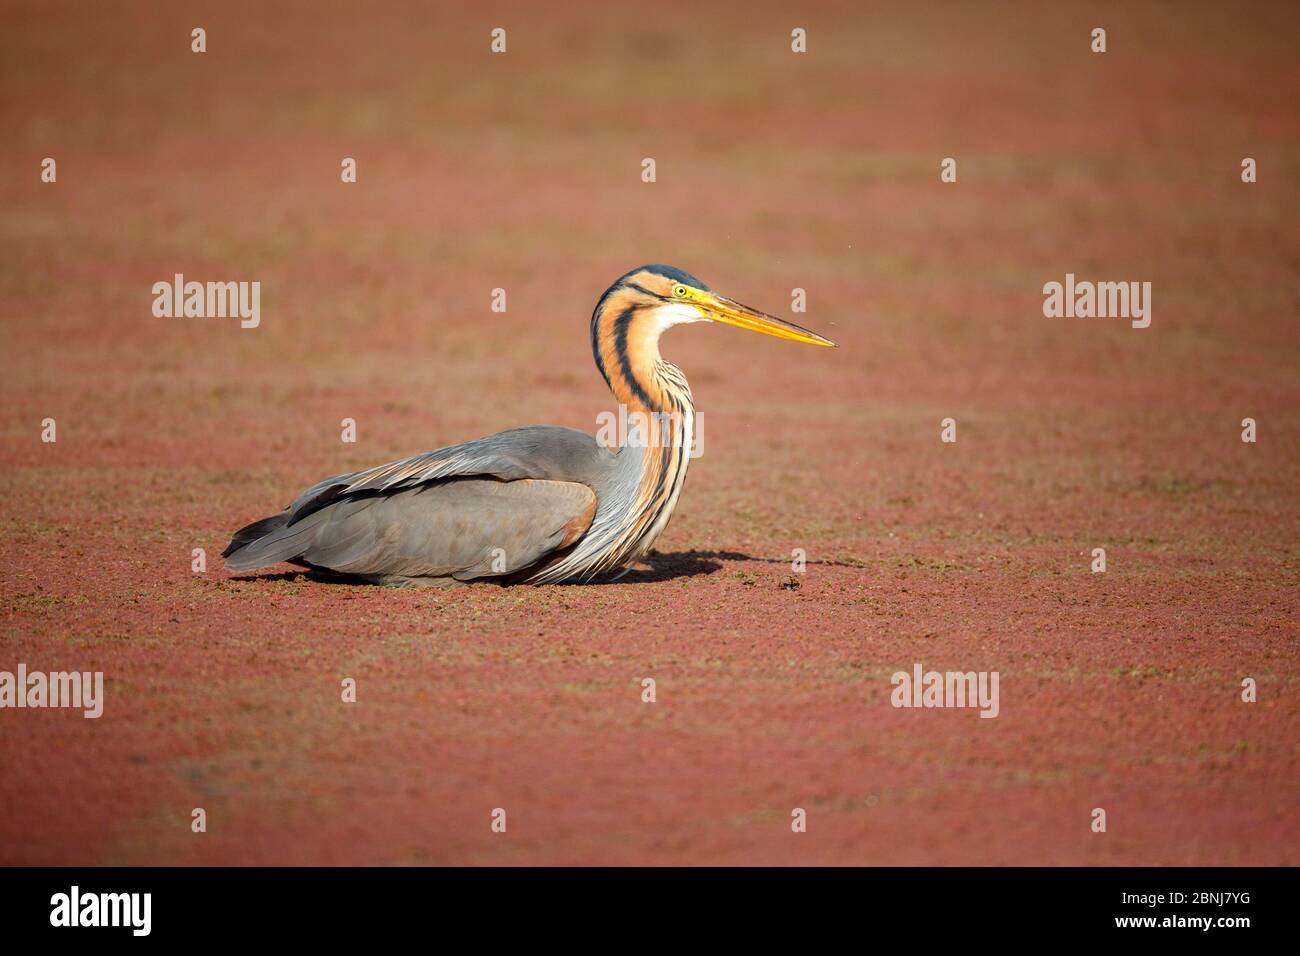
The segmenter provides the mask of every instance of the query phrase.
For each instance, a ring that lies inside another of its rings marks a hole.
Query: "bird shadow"
[[[640,564],[620,576],[580,583],[572,586],[598,586],[611,583],[628,584],[646,584],[711,575],[724,568],[722,562],[743,562],[790,566],[791,559],[758,557],[740,552],[723,550],[691,550],[668,553],[653,551],[641,560]],[[305,568],[297,571],[233,575],[230,580],[244,583],[263,582],[293,582],[305,579],[314,583],[357,586],[375,586],[361,577]],[[838,567],[862,567],[860,563],[831,560],[807,560],[805,564]],[[498,582],[483,581],[474,583],[486,584]]]
[[[624,574],[606,582],[594,581],[590,584],[610,583],[629,584],[656,583],[675,579],[710,575],[722,569],[721,560],[739,560],[747,557],[731,552],[690,550],[682,552],[664,553],[653,551],[640,560],[643,566],[633,567]]]
[[[653,551],[641,561],[650,568],[634,568],[619,579],[617,583],[653,583],[683,577],[692,577],[712,574],[722,568],[721,561],[759,563],[791,567],[793,559],[784,557],[778,558],[760,557],[740,552],[723,550],[692,550],[683,552],[665,553]],[[808,565],[861,568],[864,563],[851,561],[807,559],[804,563]]]

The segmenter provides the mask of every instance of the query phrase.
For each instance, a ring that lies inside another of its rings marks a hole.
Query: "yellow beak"
[[[835,343],[812,331],[768,314],[759,311],[717,294],[689,288],[687,298],[711,320],[793,341],[835,348]]]

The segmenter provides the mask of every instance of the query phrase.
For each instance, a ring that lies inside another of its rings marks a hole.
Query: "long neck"
[[[628,447],[620,451],[620,455],[639,452],[639,474],[634,495],[621,504],[624,533],[610,555],[612,567],[645,554],[668,522],[685,479],[695,433],[694,407],[688,382],[680,369],[660,357],[659,340],[663,328],[653,307],[622,303],[600,316],[592,339],[598,365],[629,420],[626,435]]]
[[[653,308],[633,301],[614,299],[597,312],[592,324],[593,354],[598,368],[619,403],[630,411],[649,413],[682,413],[693,408],[689,386],[679,368],[663,360],[659,351],[659,339],[663,328],[657,320]]]
[[[619,403],[617,462],[614,476],[601,497],[592,526],[571,555],[542,574],[539,580],[589,579],[615,570],[645,555],[669,521],[684,482],[695,438],[695,411],[688,382],[680,369],[660,357],[658,342],[661,329],[651,308],[630,305],[597,313],[593,320],[593,349],[597,365]]]

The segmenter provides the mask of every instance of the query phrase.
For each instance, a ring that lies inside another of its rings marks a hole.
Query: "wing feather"
[[[450,477],[482,475],[510,481],[528,478],[581,482],[591,485],[610,468],[613,456],[598,445],[590,435],[573,429],[550,426],[533,426],[511,430],[476,440],[442,448],[354,473],[332,476],[309,488],[289,508],[288,520],[291,525],[319,507],[343,497],[372,492],[388,492]]]
[[[598,493],[614,459],[588,435],[571,429],[537,426],[502,433],[354,473],[331,477],[311,487],[280,515],[257,522],[238,532],[227,551],[227,568],[247,571],[285,560],[376,578],[453,578],[459,580],[506,576],[530,567],[576,542],[589,529],[597,509]]]

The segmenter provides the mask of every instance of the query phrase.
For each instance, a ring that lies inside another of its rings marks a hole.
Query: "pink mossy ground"
[[[11,3],[0,14],[0,311],[5,335],[0,400],[0,668],[103,670],[108,698],[98,721],[68,711],[0,710],[0,863],[1293,864],[1300,862],[1297,669],[1300,471],[1297,200],[1300,90],[1293,5],[1193,5],[735,5],[390,5],[100,5]],[[591,430],[611,402],[591,364],[586,316],[609,280],[645,261],[670,261],[754,306],[788,316],[792,287],[808,289],[806,323],[840,343],[832,353],[713,327],[674,330],[663,350],[690,375],[706,436],[674,519],[649,562],[613,585],[406,591],[322,583],[285,569],[232,578],[215,558],[235,528],[277,510],[316,479],[522,424],[546,421]],[[1070,271],[1082,278],[1152,281],[1152,324],[1043,318],[1041,287]],[[262,282],[262,324],[153,318],[152,284],[174,275]],[[891,673],[925,668],[1000,671],[1001,715],[890,707]],[[488,54],[493,26],[508,28],[508,54]],[[806,550],[808,569],[788,588],[793,550]],[[1108,29],[1108,53],[1089,52],[1092,27]],[[357,158],[359,182],[338,181],[343,156]],[[808,29],[808,54],[789,52],[793,27]],[[939,183],[944,156],[958,159],[958,183]],[[58,159],[57,184],[38,181],[44,156]],[[207,29],[207,54],[188,51],[192,27]],[[1258,159],[1259,183],[1239,181],[1244,156]],[[358,443],[339,442],[342,418],[358,421]],[[942,418],[958,421],[957,444],[939,442]],[[509,290],[505,315],[488,310],[495,287]],[[191,549],[207,549],[209,571],[191,573]],[[192,808],[207,809],[208,833],[191,833]],[[1108,571],[1090,573],[1092,548],[1107,549]],[[505,836],[488,828],[494,807],[509,813]],[[1240,441],[1242,418],[1258,421],[1258,443]],[[656,158],[658,182],[640,182],[642,158]],[[43,418],[57,419],[57,444],[40,442]],[[807,833],[790,832],[793,807],[807,809]],[[1258,681],[1258,703],[1240,701],[1244,677]],[[1107,833],[1090,832],[1094,807],[1108,811]],[[641,703],[644,677],[657,680],[657,703]]]

